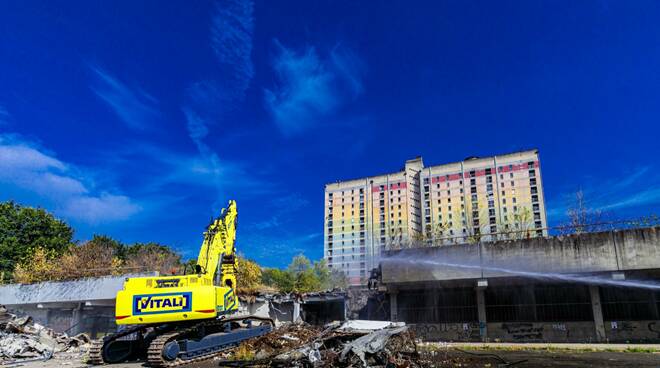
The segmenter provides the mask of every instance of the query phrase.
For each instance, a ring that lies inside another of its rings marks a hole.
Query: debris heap
[[[88,350],[90,339],[85,333],[70,338],[67,334],[58,333],[37,323],[33,322],[32,318],[28,316],[20,318],[13,314],[9,313],[4,306],[0,306],[0,363],[5,363],[9,361],[28,359],[48,359],[52,357],[54,353],[67,353],[81,356]]]
[[[373,321],[350,321],[344,324],[332,323],[321,329],[307,325],[299,325],[293,324],[285,326],[259,338],[247,341],[222,355],[219,362],[220,366],[231,367],[364,367],[378,366],[420,367],[419,356],[413,333],[405,325]]]

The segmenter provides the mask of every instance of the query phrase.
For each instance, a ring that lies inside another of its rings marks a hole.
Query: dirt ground
[[[492,351],[481,351],[471,350],[467,353],[456,350],[452,347],[436,349],[432,352],[424,350],[423,358],[429,367],[473,367],[494,368],[505,361],[509,363],[525,361],[514,365],[521,368],[570,367],[630,367],[655,368],[660,367],[660,353],[613,352],[601,351],[595,352],[563,351],[524,350],[506,351],[502,350]],[[58,358],[43,362],[20,363],[6,367],[34,368],[38,367],[51,368],[60,368],[64,367],[79,368],[89,366],[74,360]],[[143,367],[141,362],[113,365],[112,368],[134,368]],[[217,367],[213,362],[208,362],[203,365],[195,365],[200,368]]]

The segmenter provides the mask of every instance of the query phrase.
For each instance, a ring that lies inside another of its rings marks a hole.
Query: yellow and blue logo
[[[148,294],[140,295],[135,295],[133,298],[133,315],[140,315],[157,314],[181,312],[187,312],[191,311],[192,303],[192,292],[178,292],[176,293]]]

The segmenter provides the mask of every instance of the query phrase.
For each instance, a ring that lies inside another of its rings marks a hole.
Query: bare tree
[[[573,203],[567,210],[568,223],[560,226],[560,232],[563,234],[575,233],[576,234],[603,230],[603,222],[604,214],[601,210],[589,208],[583,191],[579,189],[575,194],[575,198]]]
[[[528,207],[522,207],[521,209],[510,214],[506,214],[505,219],[498,221],[498,232],[502,234],[502,238],[517,240],[529,238],[533,236],[535,228],[532,213]]]

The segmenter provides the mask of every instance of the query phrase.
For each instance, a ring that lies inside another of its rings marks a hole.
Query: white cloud
[[[277,77],[278,83],[273,89],[264,89],[265,105],[278,127],[284,135],[289,136],[298,134],[319,124],[324,117],[337,110],[347,102],[354,99],[363,92],[362,75],[364,67],[360,59],[352,52],[346,48],[337,46],[330,54],[328,58],[322,59],[314,48],[310,47],[302,52],[297,52],[284,46],[276,40],[275,43],[278,53],[274,60],[272,65]]]
[[[140,211],[141,207],[126,196],[107,192],[98,192],[94,190],[95,184],[91,175],[86,175],[80,170],[58,159],[52,154],[47,152],[33,143],[22,140],[15,136],[3,135],[0,139],[0,185],[5,191],[15,193],[19,192],[35,200],[40,205],[49,205],[56,214],[91,224],[124,220]]]
[[[153,121],[159,116],[159,112],[156,106],[157,100],[152,96],[138,88],[131,88],[106,71],[98,67],[91,67],[97,78],[97,82],[92,88],[96,95],[108,104],[123,122],[130,128],[138,130],[143,130],[149,127]]]

